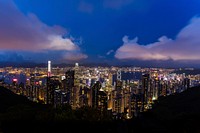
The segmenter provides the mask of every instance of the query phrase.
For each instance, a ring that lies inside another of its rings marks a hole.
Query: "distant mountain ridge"
[[[0,62],[0,67],[11,67],[9,66],[16,67],[22,67],[27,68],[42,67],[47,67],[47,63],[43,63],[27,62]],[[96,67],[100,66],[104,67],[108,67],[113,66],[106,63],[78,63],[82,66],[95,67],[96,65]],[[75,63],[53,63],[52,61],[52,66],[55,67],[71,67],[75,66]]]
[[[143,63],[143,65],[136,62],[132,62],[130,61],[127,63],[121,62],[117,63],[101,62],[97,63],[93,62],[82,62],[76,61],[78,62],[80,66],[93,67],[99,67],[97,66],[104,67],[110,67],[114,66],[119,67],[135,67],[148,68],[152,67],[153,68],[173,68],[177,69],[182,68],[187,68],[192,66],[183,65],[181,68],[181,65],[175,66],[177,65],[169,65],[170,63],[168,65],[164,64],[165,65],[159,65],[159,63],[152,65],[149,63],[148,62],[145,66]],[[27,61],[19,62],[18,62],[0,61],[0,67],[19,67],[28,68],[43,67],[47,67],[47,63],[39,63]],[[70,63],[72,62],[64,63],[54,63],[52,60],[52,67],[74,67],[76,62]],[[200,67],[199,66],[195,66],[191,68],[200,69]]]

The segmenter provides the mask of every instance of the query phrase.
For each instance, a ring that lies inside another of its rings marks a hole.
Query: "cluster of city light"
[[[55,100],[54,104],[62,104],[66,102],[62,99],[68,92],[73,93],[73,98],[77,101],[72,100],[70,101],[72,106],[75,108],[87,105],[92,107],[93,101],[92,97],[96,96],[95,97],[106,100],[106,105],[100,101],[98,102],[100,103],[99,107],[105,107],[114,114],[121,114],[125,113],[126,118],[128,119],[139,113],[135,111],[144,111],[151,108],[153,103],[161,96],[165,96],[170,95],[174,93],[180,93],[190,87],[194,86],[199,85],[200,78],[200,74],[196,75],[186,75],[185,73],[179,74],[174,73],[175,69],[153,68],[127,67],[88,67],[80,66],[77,62],[74,67],[67,67],[63,68],[55,67],[57,68],[51,67],[51,61],[48,61],[48,68],[14,68],[10,67],[0,68],[0,77],[2,80],[1,84],[10,89],[17,94],[27,96],[31,100],[36,101],[40,100],[47,104],[47,95],[48,91],[47,91],[49,83],[47,78],[53,78],[50,80],[56,80],[62,85],[60,86],[54,86]],[[140,73],[142,75],[139,77],[132,77],[127,79],[122,75],[131,73],[132,74],[136,73]],[[101,87],[94,96],[92,92],[94,88],[94,84],[100,83]],[[67,87],[71,92],[62,87],[67,85],[67,83],[72,82],[73,79],[73,85],[72,88]],[[65,73],[70,70],[73,70],[74,72],[71,79]],[[82,88],[88,88],[85,90]],[[59,103],[60,100],[63,103]],[[74,89],[76,91],[72,91]],[[87,103],[83,102],[87,101]],[[85,98],[88,100],[83,99]]]

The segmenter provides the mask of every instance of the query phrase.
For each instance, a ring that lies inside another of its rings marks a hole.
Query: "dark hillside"
[[[4,112],[9,108],[13,106],[19,105],[22,104],[26,105],[30,105],[34,104],[25,97],[17,95],[11,91],[1,86],[0,89],[0,106],[1,104],[0,108],[1,106],[0,111],[0,113]]]
[[[189,132],[187,133],[194,132],[200,132],[200,126],[199,128],[200,120],[200,87],[193,87],[181,93],[173,95],[171,95],[167,97],[160,97],[156,104],[154,104],[153,109],[147,113],[145,114],[149,117],[143,118],[146,119],[150,118],[149,116],[154,117],[151,119],[156,119],[156,123],[163,127],[164,127],[165,131],[168,132],[176,132],[174,131],[181,132]]]
[[[1,87],[0,92],[0,105],[1,109],[0,116],[0,132],[31,132],[35,133],[42,132],[42,133],[47,132],[70,132],[68,133],[77,132],[98,132],[102,133],[106,132],[125,133],[151,132],[155,133],[196,133],[200,132],[200,87],[194,87],[189,89],[184,92],[165,97],[160,97],[158,101],[154,104],[153,109],[147,112],[143,113],[137,118],[130,120],[121,120],[117,121],[106,119],[107,117],[101,120],[97,120],[100,118],[98,111],[88,107],[81,108],[77,110],[73,110],[69,107],[54,109],[48,106],[34,103],[22,96],[17,95],[6,89]]]

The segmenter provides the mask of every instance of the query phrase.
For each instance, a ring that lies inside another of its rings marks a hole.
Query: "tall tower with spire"
[[[48,61],[48,68],[47,77],[50,77],[51,75],[51,61]]]
[[[48,61],[47,75],[47,79],[46,84],[47,85],[46,92],[46,100],[45,100],[47,104],[52,104],[53,94],[54,96],[53,92],[52,88],[53,89],[51,85],[51,61]]]

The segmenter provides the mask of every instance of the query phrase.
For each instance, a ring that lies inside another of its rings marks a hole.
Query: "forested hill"
[[[199,127],[200,121],[200,88],[199,86],[197,87],[193,87],[181,93],[176,94],[165,97],[160,97],[158,101],[154,104],[153,109],[146,113],[145,112],[143,118],[147,123],[147,125],[151,125],[151,128],[156,128],[160,131],[167,132],[188,132],[186,133],[200,132],[200,125]]]
[[[13,106],[22,105],[22,104],[25,105],[33,105],[33,102],[29,101],[26,97],[17,95],[11,91],[1,86],[0,87],[0,113],[2,113],[6,111],[8,109]]]
[[[156,104],[155,103],[154,108],[152,111],[154,113],[159,116],[159,117],[163,119],[180,118],[183,116],[188,115],[197,114],[195,115],[200,115],[200,88],[199,86],[197,87],[189,88],[189,89],[181,93],[176,94],[165,97],[160,97]]]
[[[69,132],[99,132],[103,133],[106,132],[125,133],[150,132],[171,133],[176,132],[192,133],[196,133],[200,132],[200,87],[196,87],[190,88],[184,92],[172,95],[165,97],[160,97],[153,106],[153,109],[143,113],[137,118],[129,120],[121,120],[117,121],[111,120],[106,116],[102,119],[102,116],[100,116],[98,111],[89,107],[86,107],[75,110],[73,110],[69,107],[55,109],[49,106],[36,103],[30,101],[25,97],[17,95],[12,92],[6,88],[0,87],[0,132],[27,132],[26,127],[32,132],[62,132],[60,131]],[[97,120],[101,117],[100,121]]]

